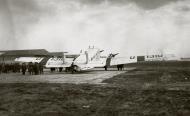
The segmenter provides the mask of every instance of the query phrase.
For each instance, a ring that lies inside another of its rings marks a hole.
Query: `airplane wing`
[[[41,57],[20,57],[15,59],[16,62],[20,62],[24,63],[25,61],[25,63],[34,62],[32,63],[36,62],[39,63],[45,58]]]
[[[45,66],[47,68],[57,68],[61,67],[65,68],[66,67],[70,67],[72,63],[73,59],[74,58],[65,58],[63,61],[63,58],[50,58],[47,62]]]
[[[128,56],[122,57],[118,57],[120,56],[111,58],[110,65],[111,66],[124,64],[135,63],[137,62],[137,58],[135,56],[131,56],[127,57]]]
[[[92,61],[87,64],[76,64],[77,67],[76,68],[77,71],[81,71],[88,70],[99,67],[112,66],[120,65],[124,64],[135,63],[137,62],[137,58],[134,56],[129,56],[131,57],[124,56],[126,57],[112,57],[109,62],[106,60],[110,60],[107,58],[101,58],[101,60],[95,61],[97,60]]]

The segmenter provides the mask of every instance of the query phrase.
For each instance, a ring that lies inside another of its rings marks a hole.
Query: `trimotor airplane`
[[[76,72],[79,71],[84,71],[99,67],[104,67],[106,71],[108,67],[113,66],[122,66],[122,65],[134,62],[138,62],[137,61],[135,57],[121,57],[117,55],[120,53],[114,54],[110,54],[107,56],[101,56],[101,53],[105,50],[101,50],[97,48],[88,46],[90,47],[85,51],[80,53],[78,57],[74,58],[66,58],[66,54],[65,56],[64,54],[62,58],[49,58],[45,60],[46,61],[45,66],[47,68],[65,68],[67,72],[68,71]],[[16,59],[15,60],[15,61],[22,62],[36,62],[40,63],[40,62],[44,61],[45,57],[20,57]]]
[[[93,47],[89,47],[86,51],[80,53],[80,55],[75,59],[73,61],[70,66],[70,67],[65,68],[67,69],[69,68],[72,72],[75,71],[84,71],[89,70],[94,68],[103,67],[104,67],[106,71],[108,67],[113,66],[119,66],[117,67],[121,70],[124,64],[132,63],[137,62],[137,59],[134,57],[118,57],[116,56],[120,53],[112,54],[107,55],[109,56],[101,56],[101,53],[105,50],[101,50],[97,48]]]

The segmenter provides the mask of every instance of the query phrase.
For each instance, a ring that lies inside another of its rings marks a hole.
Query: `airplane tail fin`
[[[88,64],[92,62],[94,62],[100,60],[100,54],[104,51],[94,47],[89,47],[85,52],[81,53],[79,57],[78,57],[74,60],[75,64]]]
[[[100,57],[101,53],[105,50],[101,50],[97,48],[92,47],[94,48],[90,48],[88,51],[88,60],[89,62],[96,61],[100,59]]]

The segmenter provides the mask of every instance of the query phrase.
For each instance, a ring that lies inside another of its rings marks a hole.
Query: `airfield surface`
[[[23,76],[20,74],[1,74],[0,93],[0,116],[190,116],[190,67],[178,67],[180,66],[173,67],[155,66],[140,66],[133,70],[119,72],[115,70],[109,71],[98,70],[79,74],[55,73],[46,72],[44,75],[30,76],[29,75]],[[107,84],[100,84],[101,81]],[[114,75],[117,75],[111,78],[109,78]]]
[[[77,73],[73,74],[64,72],[47,72],[47,70],[44,74],[38,75],[28,75],[30,74],[23,75],[20,73],[15,73],[1,74],[0,77],[0,83],[65,83],[80,84],[84,83],[93,84],[103,84],[105,83],[100,83],[104,80],[112,77],[122,73],[126,72],[126,70],[124,71],[118,71],[115,69],[114,71],[113,69],[108,71],[104,71],[103,69],[100,69],[96,70],[92,70],[87,72]],[[134,68],[132,68],[127,69],[130,70]]]

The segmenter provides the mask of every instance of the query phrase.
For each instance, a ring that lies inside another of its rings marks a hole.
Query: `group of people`
[[[0,63],[0,74],[3,73],[15,72],[14,73],[20,72],[21,68],[21,67],[19,63],[9,63],[11,64]]]
[[[39,63],[34,63],[30,62],[28,63],[21,63],[23,64],[16,63],[12,63],[8,64],[7,62],[7,64],[3,63],[0,63],[0,74],[3,73],[8,73],[12,72],[14,73],[18,73],[22,72],[23,75],[25,75],[27,71],[28,71],[30,75],[36,74],[34,75],[43,74],[43,64]]]
[[[36,63],[38,62],[34,63],[30,62],[28,64],[24,63],[23,62],[21,67],[22,71],[22,74],[25,75],[26,71],[28,71],[30,75],[34,75],[35,74],[36,75],[43,74],[43,68],[44,68],[42,64],[40,63]]]
[[[3,73],[10,73],[8,72],[18,73],[22,72],[23,75],[25,75],[27,71],[28,71],[30,75],[36,75],[43,74],[43,70],[44,68],[43,64],[35,62],[36,63],[30,62],[28,63],[21,63],[23,64],[15,63],[8,64],[2,63],[0,63],[0,74]],[[69,68],[66,68],[66,71],[70,71],[68,70],[72,71],[72,74],[75,70],[74,66],[72,63],[71,68],[67,69]],[[119,70],[123,70],[124,69],[124,65],[122,63],[121,65],[117,65],[117,69]],[[55,68],[51,68],[51,72],[54,72],[55,70]],[[59,72],[62,72],[63,68],[59,68]],[[106,69],[104,70],[107,70],[107,66],[103,67]]]

